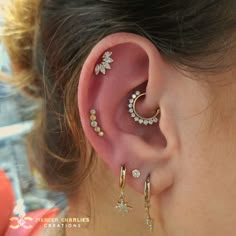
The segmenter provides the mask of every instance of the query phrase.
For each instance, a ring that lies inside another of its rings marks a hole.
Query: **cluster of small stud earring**
[[[160,111],[160,109],[157,109],[153,117],[147,118],[140,116],[136,110],[136,104],[138,100],[142,97],[146,95],[145,93],[141,93],[140,91],[136,91],[129,100],[129,105],[128,103],[129,110],[129,114],[130,112],[131,116],[134,120],[134,121],[139,123],[140,124],[148,125],[152,125],[158,122],[158,120],[157,116],[159,115]]]
[[[101,130],[101,129],[98,125],[96,114],[96,110],[95,109],[91,109],[93,110],[90,110],[90,118],[91,124],[90,122],[91,127],[93,127],[95,132],[97,132],[99,136],[102,136],[100,137],[104,136],[104,132],[102,131]]]
[[[102,63],[101,64],[97,64],[95,68],[95,73],[97,76],[100,72],[105,75],[106,73],[107,68],[109,71],[111,68],[110,63],[114,62],[114,60],[110,57],[112,54],[113,53],[108,51],[104,53],[102,57],[103,59]]]

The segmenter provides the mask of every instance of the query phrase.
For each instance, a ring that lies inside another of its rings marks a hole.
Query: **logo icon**
[[[11,229],[19,229],[17,228],[31,229],[32,227],[33,226],[29,223],[31,223],[33,219],[30,217],[19,217],[15,216],[10,218],[11,223],[10,226]]]
[[[11,216],[10,221],[11,223],[9,227],[12,229],[24,228],[25,229],[30,229],[32,228],[32,224],[31,223],[33,219],[31,217],[27,217],[25,212],[25,208],[23,199],[19,199],[16,201],[16,205],[14,209],[14,215],[17,215],[12,217]]]

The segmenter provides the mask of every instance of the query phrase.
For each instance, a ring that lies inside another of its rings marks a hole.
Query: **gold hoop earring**
[[[129,203],[125,201],[125,196],[124,191],[125,183],[126,171],[126,167],[124,166],[121,167],[120,176],[119,184],[120,190],[120,198],[116,206],[114,207],[119,210],[119,212],[123,215],[127,214],[130,211],[128,210],[133,208],[127,204]]]
[[[150,199],[150,176],[148,176],[145,182],[144,192],[145,204],[144,204],[146,215],[145,223],[148,227],[149,231],[152,232],[153,230],[153,220],[150,216],[150,206],[151,208]]]
[[[135,122],[138,122],[141,126],[141,124],[146,125],[152,125],[158,122],[158,116],[160,113],[160,109],[158,108],[155,112],[155,113],[152,117],[146,118],[137,113],[136,105],[138,100],[146,95],[146,93],[140,93],[140,91],[136,91],[129,100],[129,104],[128,105],[129,109],[129,113],[131,113],[131,117],[133,118]]]

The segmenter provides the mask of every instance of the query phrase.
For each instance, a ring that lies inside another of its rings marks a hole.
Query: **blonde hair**
[[[40,0],[15,0],[7,3],[3,6],[4,14],[4,20],[2,40],[7,49],[7,51],[11,59],[12,64],[11,64],[14,75],[11,77],[9,82],[18,88],[35,97],[39,96],[38,85],[37,87],[38,75],[34,72],[33,61],[33,48],[36,26],[37,19],[37,15],[39,8]]]

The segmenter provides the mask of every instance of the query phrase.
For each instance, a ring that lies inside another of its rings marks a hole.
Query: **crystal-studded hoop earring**
[[[121,214],[124,215],[128,213],[129,209],[132,209],[132,207],[127,204],[129,203],[125,201],[125,196],[124,192],[125,182],[126,172],[126,168],[125,166],[121,166],[120,175],[119,183],[120,191],[120,198],[116,206],[115,205],[116,210],[117,208]]]
[[[160,113],[160,109],[158,108],[153,116],[149,118],[146,118],[138,114],[137,110],[136,109],[136,105],[138,100],[146,95],[146,93],[140,93],[140,91],[136,91],[129,100],[129,104],[128,105],[129,109],[129,113],[131,113],[131,117],[135,120],[134,121],[139,123],[140,124],[148,125],[152,125],[158,122],[158,116]]]

